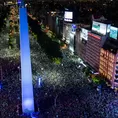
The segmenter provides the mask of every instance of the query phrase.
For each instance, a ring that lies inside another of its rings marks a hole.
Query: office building
[[[111,40],[107,40],[109,41],[106,41],[103,47],[102,49],[101,47],[100,54],[100,60],[99,71],[100,75],[102,75],[108,82],[113,88],[116,87],[118,87],[118,46],[117,48],[118,42]]]
[[[80,28],[76,31],[76,34],[75,43],[76,41],[75,46],[75,52],[81,59],[85,61],[86,59],[86,48],[88,40],[88,32],[90,31],[84,28]]]
[[[88,41],[86,47],[86,54],[85,61],[93,68],[97,71],[99,70],[99,61],[100,53],[101,45],[102,37],[93,33],[89,32],[88,35]]]

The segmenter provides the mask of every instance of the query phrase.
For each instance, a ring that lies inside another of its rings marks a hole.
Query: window
[[[118,70],[116,70],[116,74],[118,74]]]
[[[118,66],[116,66],[116,69],[118,69]]]
[[[113,81],[118,83],[118,80],[116,79]]]
[[[118,75],[114,75],[116,76],[114,77],[118,79]]]

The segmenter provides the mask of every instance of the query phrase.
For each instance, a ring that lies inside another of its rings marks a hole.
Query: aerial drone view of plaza
[[[118,16],[118,1],[112,0],[10,0],[0,0],[0,118],[118,118]]]

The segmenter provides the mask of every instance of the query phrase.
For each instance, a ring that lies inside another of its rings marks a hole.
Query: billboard
[[[111,26],[110,29],[110,38],[117,39],[118,35],[118,28]]]
[[[21,0],[17,0],[17,3],[20,4],[21,2]]]
[[[64,21],[71,22],[73,21],[73,12],[69,11],[65,11],[64,16]]]
[[[74,24],[72,24],[72,31],[75,32],[77,28],[78,27]]]
[[[83,28],[82,29],[80,35],[81,40],[84,39],[84,40],[88,40],[88,30]]]
[[[93,22],[92,27],[92,31],[94,31],[99,34],[106,35],[107,31],[107,24],[102,23],[94,21]]]

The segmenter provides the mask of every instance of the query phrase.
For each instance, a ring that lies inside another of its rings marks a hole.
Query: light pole
[[[2,85],[3,75],[2,70],[2,66],[0,66],[0,77],[1,75],[0,80],[0,91],[2,89]]]
[[[19,81],[21,81],[20,71],[21,67],[19,66],[17,67],[18,69],[19,75],[18,73],[19,77]]]
[[[2,67],[1,65],[0,67],[0,71],[1,75],[0,73],[1,77],[1,80],[0,81],[4,80],[3,79]]]

